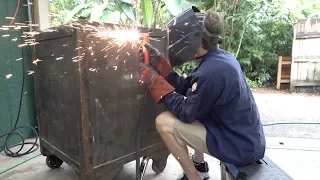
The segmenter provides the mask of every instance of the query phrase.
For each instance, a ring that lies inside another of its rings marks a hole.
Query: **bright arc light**
[[[97,37],[98,36],[102,38],[111,38],[116,40],[115,43],[119,45],[129,42],[135,42],[139,40],[140,35],[138,31],[134,30],[116,30],[112,31],[108,30],[110,31],[101,31],[97,33]]]

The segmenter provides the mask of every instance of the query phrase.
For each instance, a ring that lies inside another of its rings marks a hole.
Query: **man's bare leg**
[[[197,163],[205,162],[204,161],[204,153],[197,150],[195,150],[193,160]]]
[[[201,180],[201,179],[192,161],[189,156],[188,152],[187,147],[181,140],[177,139],[174,135],[174,129],[173,129],[175,117],[170,113],[168,112],[162,112],[156,119],[156,128],[163,140],[169,150],[181,165],[185,173],[189,180]]]

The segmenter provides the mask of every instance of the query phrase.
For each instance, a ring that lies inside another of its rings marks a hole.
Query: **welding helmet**
[[[201,13],[200,10],[193,6],[174,18],[167,24],[168,32],[168,38],[169,42],[168,47],[168,53],[170,62],[172,66],[177,66],[182,64],[188,61],[196,59],[195,55],[198,50],[199,49],[203,39],[210,43],[220,43],[221,37],[211,34],[206,28],[204,22],[205,17],[205,13]]]

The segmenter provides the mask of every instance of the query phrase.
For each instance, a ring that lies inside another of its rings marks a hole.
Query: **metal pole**
[[[31,6],[33,3],[33,1],[31,0],[27,0],[28,9],[28,13],[29,27],[29,31],[32,32],[33,30],[32,26],[33,22],[33,20],[32,13],[33,15]]]

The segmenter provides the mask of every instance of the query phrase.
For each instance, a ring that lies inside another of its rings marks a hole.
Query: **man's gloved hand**
[[[147,84],[149,91],[151,95],[157,103],[160,103],[160,101],[162,98],[164,96],[174,91],[175,90],[163,77],[158,74],[154,68],[149,65],[143,65],[141,69],[140,81],[142,81]]]
[[[144,83],[148,84],[157,76],[159,76],[158,72],[151,66],[150,65],[142,64],[140,70],[140,79],[138,79]]]
[[[151,44],[147,43],[144,44],[144,45],[147,50],[148,50],[150,58],[150,62],[151,66],[157,70],[161,76],[165,78],[167,77],[169,73],[173,71],[173,69],[168,59],[167,59],[160,53],[158,49],[154,48]]]

